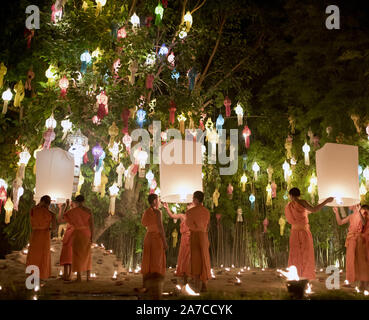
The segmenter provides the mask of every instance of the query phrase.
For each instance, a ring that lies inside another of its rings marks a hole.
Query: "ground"
[[[134,288],[142,286],[142,277],[138,270],[131,272],[124,269],[114,254],[100,246],[94,245],[92,250],[93,262],[93,268],[92,273],[96,273],[96,278],[87,283],[84,276],[82,283],[65,283],[60,278],[59,274],[62,269],[58,264],[58,259],[62,241],[54,239],[51,246],[52,258],[52,277],[36,292],[25,289],[25,281],[27,276],[25,272],[25,265],[26,251],[14,252],[7,256],[5,260],[0,260],[0,300],[11,299],[70,300],[128,300],[147,299],[148,297],[135,292]],[[215,279],[209,280],[207,293],[203,293],[198,297],[189,297],[193,299],[266,299],[270,300],[289,299],[286,287],[286,280],[280,276],[276,269],[269,269],[251,268],[248,271],[246,267],[243,271],[239,268],[229,268],[229,272],[224,268],[214,268]],[[316,280],[311,281],[313,294],[306,295],[306,299],[367,299],[362,293],[356,293],[354,287],[344,287],[344,272],[341,273],[340,281],[341,285],[340,290],[328,290],[325,285],[328,275],[318,270]],[[189,299],[188,295],[176,289],[176,284],[182,285],[181,279],[175,276],[173,268],[168,267],[163,290],[164,294],[163,299]],[[240,285],[235,284],[237,276],[241,281]],[[113,279],[114,271],[117,271],[117,279]]]

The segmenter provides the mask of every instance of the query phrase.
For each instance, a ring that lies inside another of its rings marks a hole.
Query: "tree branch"
[[[214,57],[219,45],[221,36],[226,19],[226,15],[224,15],[222,20],[220,28],[218,33],[218,37],[215,45],[213,49],[213,51],[203,72],[197,85],[198,88],[200,91],[202,82],[203,82],[211,63]]]
[[[134,9],[137,2],[137,0],[133,0],[133,1],[132,5],[128,14],[128,18],[131,17],[132,13],[132,12]]]
[[[202,7],[206,2],[206,0],[204,0],[200,5],[194,8],[191,12],[191,14],[192,14]]]

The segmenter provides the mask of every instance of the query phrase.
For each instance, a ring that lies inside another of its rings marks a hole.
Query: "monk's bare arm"
[[[183,220],[185,218],[183,214],[173,214],[169,208],[167,203],[164,203],[164,207],[166,210],[169,216],[173,219],[179,219]]]
[[[333,201],[333,198],[328,198],[320,204],[319,204],[315,206],[310,205],[307,201],[298,199],[297,202],[311,213],[316,212],[320,210],[328,203]]]
[[[156,219],[158,226],[159,232],[162,238],[163,244],[165,251],[168,248],[165,235],[164,230],[163,224],[161,218],[161,212],[155,210],[156,218]]]
[[[338,225],[342,225],[348,223],[350,218],[349,217],[349,216],[343,219],[341,219],[339,212],[337,207],[334,207],[333,210],[335,214],[337,223]]]

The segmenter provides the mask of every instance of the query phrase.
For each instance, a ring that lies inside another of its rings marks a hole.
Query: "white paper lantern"
[[[193,194],[196,191],[203,191],[202,180],[202,161],[201,144],[192,141],[175,139],[161,147],[160,168],[160,192],[162,201],[170,203],[191,203]]]
[[[351,206],[360,203],[358,165],[358,147],[349,145],[330,143],[326,143],[323,147],[316,152],[316,164],[318,192],[320,203],[329,197],[333,197],[336,199],[332,202],[327,204],[329,206]]]
[[[49,195],[53,203],[64,203],[67,199],[71,199],[73,187],[74,165],[74,157],[68,152],[59,148],[52,148],[50,149],[45,149],[37,153],[36,166],[36,191],[34,197],[34,199],[37,203],[43,195]]]

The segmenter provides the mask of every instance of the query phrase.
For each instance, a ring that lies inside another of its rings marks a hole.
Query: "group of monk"
[[[313,239],[310,229],[308,215],[321,209],[328,203],[332,202],[334,198],[330,197],[320,204],[313,206],[306,201],[300,198],[300,190],[297,188],[292,188],[289,192],[290,201],[285,208],[285,214],[287,221],[291,224],[290,243],[288,266],[295,266],[299,277],[311,280],[316,279],[315,268],[315,261]],[[369,206],[357,204],[348,208],[354,212],[342,220],[337,207],[333,208],[338,225],[349,223],[349,227],[345,245],[346,247],[346,279],[350,284],[356,282],[360,282],[360,290],[369,290],[369,224],[368,222]]]
[[[177,263],[176,275],[183,278],[184,285],[188,283],[189,277],[193,278],[194,284],[194,290],[198,292],[203,292],[207,291],[207,282],[211,277],[209,246],[208,233],[210,217],[210,212],[203,205],[204,193],[200,191],[196,191],[193,195],[193,202],[187,206],[187,210],[185,214],[173,214],[169,208],[167,202],[163,204],[169,216],[174,219],[179,219],[181,223],[180,227],[181,239]],[[150,206],[144,213],[142,217],[142,225],[146,227],[147,231],[145,236],[143,252],[141,272],[143,276],[143,286],[142,291],[147,290],[147,283],[149,278],[154,274],[159,274],[165,277],[166,267],[166,256],[165,252],[168,247],[165,236],[160,208],[160,200],[156,194],[150,194],[148,198]]]
[[[91,261],[91,247],[94,229],[93,215],[90,210],[84,206],[84,197],[80,194],[73,200],[69,209],[69,201],[64,205],[59,205],[59,212],[58,219],[49,209],[51,202],[50,196],[46,195],[41,198],[39,203],[31,209],[30,218],[32,231],[27,256],[26,265],[36,265],[39,269],[41,281],[47,280],[51,276],[50,231],[50,224],[52,224],[52,229],[56,231],[56,222],[63,223],[67,222],[67,228],[63,238],[63,244],[60,257],[60,265],[64,266],[63,280],[67,282],[71,282],[71,273],[76,271],[77,277],[76,282],[81,282],[81,276],[82,272],[87,272],[87,281],[90,281]]]

